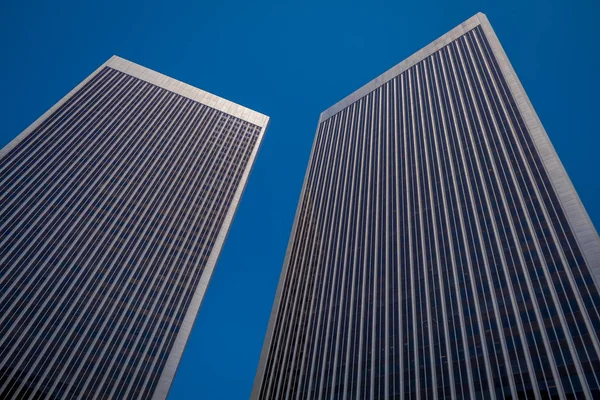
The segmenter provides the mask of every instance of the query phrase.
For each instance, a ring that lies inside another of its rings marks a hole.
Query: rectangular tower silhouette
[[[321,114],[252,394],[252,399],[411,399],[600,398],[600,308],[600,240],[551,143],[485,15],[476,15]]]
[[[117,57],[112,57],[0,152],[0,398],[166,398],[178,364],[269,120],[266,116]]]

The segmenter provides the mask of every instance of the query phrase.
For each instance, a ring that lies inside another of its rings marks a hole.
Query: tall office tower
[[[600,398],[599,382],[600,240],[485,15],[478,14],[321,114],[310,161],[254,387],[252,399],[539,399]]]
[[[268,117],[114,56],[97,70],[0,152],[0,398],[165,399],[264,133]]]

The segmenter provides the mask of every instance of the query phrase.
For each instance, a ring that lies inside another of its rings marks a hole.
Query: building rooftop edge
[[[418,51],[350,94],[321,113],[319,123],[329,118],[366,95],[384,84],[402,73],[464,34],[475,27],[488,22],[485,14],[479,12]]]
[[[117,70],[188,98],[256,125],[265,128],[269,122],[269,117],[265,115],[203,90],[127,60],[118,56],[114,55],[107,61],[103,65]]]

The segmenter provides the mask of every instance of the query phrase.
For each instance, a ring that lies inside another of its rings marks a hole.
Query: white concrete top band
[[[355,102],[402,73],[420,62],[434,53],[460,37],[482,23],[480,17],[485,17],[482,13],[478,13],[431,43],[374,79],[343,99],[321,113],[319,123],[329,118]]]
[[[107,66],[170,91],[221,111],[261,127],[265,127],[270,119],[267,116],[200,89],[157,72],[134,63],[117,56],[113,56],[102,66]]]

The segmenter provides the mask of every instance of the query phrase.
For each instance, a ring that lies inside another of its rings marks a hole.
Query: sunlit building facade
[[[485,15],[476,15],[321,114],[291,237],[252,394],[252,399],[565,399],[600,399],[600,240],[551,143]]]
[[[0,152],[0,398],[165,399],[265,131],[268,117],[120,58],[112,57]]]

